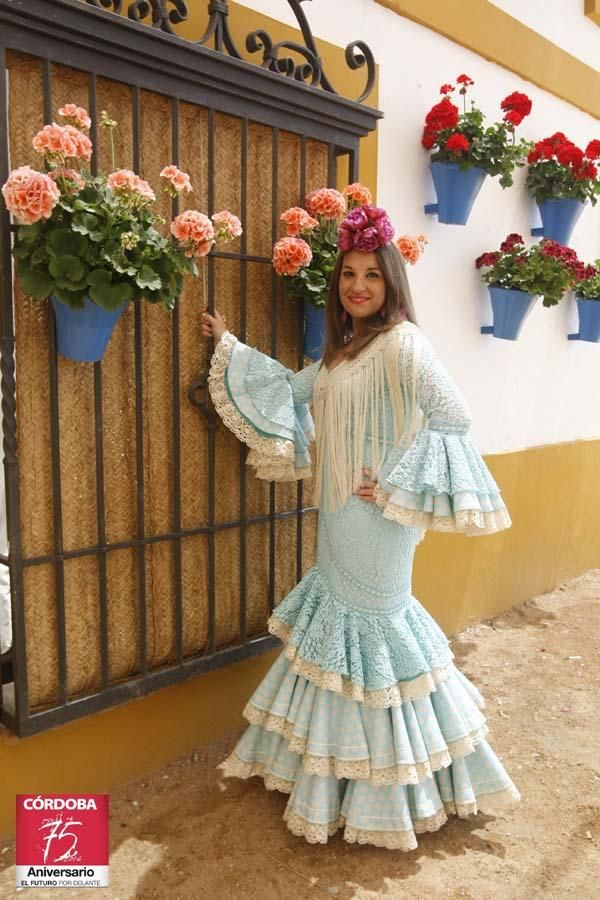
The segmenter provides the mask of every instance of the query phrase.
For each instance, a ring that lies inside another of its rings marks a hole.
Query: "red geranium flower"
[[[452,93],[454,90],[454,86],[450,84],[443,84],[440,88],[440,93],[446,95]]]
[[[507,237],[500,245],[500,250],[503,252],[512,252],[515,246],[520,245],[524,245],[524,241],[522,236],[517,233],[510,233]]]
[[[591,140],[588,144],[585,151],[585,156],[589,159],[596,159],[600,158],[600,140]]]
[[[471,86],[476,83],[466,74],[462,74],[457,77],[456,81],[460,84],[467,86]]]
[[[514,111],[520,114],[521,120],[525,117],[530,114],[532,107],[532,102],[528,96],[519,92],[513,92],[504,99],[501,104],[501,109],[506,112]],[[506,115],[504,119],[508,119]]]
[[[500,253],[496,251],[492,252],[486,252],[479,256],[476,260],[475,264],[477,269],[479,269],[484,266],[489,267],[495,265],[498,261],[500,257]]]
[[[427,129],[431,131],[441,131],[445,129],[452,128],[457,125],[459,117],[459,112],[458,107],[451,102],[448,97],[444,97],[438,104],[434,105],[427,115],[425,120]]]
[[[504,121],[515,126],[520,125],[524,117],[521,113],[516,110],[511,110],[506,113],[504,117]]]
[[[584,156],[583,151],[575,145],[570,142],[565,142],[556,148],[556,158],[561,165],[567,166],[571,166],[574,168],[579,168],[583,165]]]
[[[587,162],[574,172],[574,178],[577,180],[583,180],[588,179],[595,180],[599,171],[593,162]]]
[[[455,133],[447,139],[444,146],[450,152],[458,154],[468,151],[470,143],[466,136],[460,133]]]
[[[431,129],[425,128],[423,132],[422,140],[422,144],[424,148],[428,149],[432,149],[438,139],[439,135],[437,131]]]

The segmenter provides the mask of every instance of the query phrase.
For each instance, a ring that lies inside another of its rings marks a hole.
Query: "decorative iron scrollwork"
[[[333,93],[338,93],[327,77],[302,5],[307,0],[288,0],[300,28],[305,45],[292,41],[282,41],[275,43],[265,30],[259,29],[249,34],[246,39],[246,50],[251,54],[262,52],[262,67],[272,71]],[[127,7],[127,17],[137,22],[142,22],[151,16],[151,27],[173,34],[173,27],[187,20],[189,15],[186,0],[132,0]],[[216,51],[226,53],[237,59],[243,59],[231,35],[228,23],[228,0],[210,0],[208,6],[209,20],[205,33],[195,42],[203,46],[211,43]],[[373,55],[368,45],[360,39],[348,45],[345,50],[346,63],[352,71],[366,67],[367,77],[366,86],[356,102],[361,102],[369,96],[373,89],[375,81],[375,64]],[[122,0],[86,0],[89,5],[119,13],[122,7]],[[285,52],[296,54],[303,59],[299,62]]]

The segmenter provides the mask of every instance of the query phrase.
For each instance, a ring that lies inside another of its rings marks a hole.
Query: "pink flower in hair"
[[[372,225],[354,233],[353,242],[354,249],[364,252],[374,252],[380,245],[380,237],[377,228]]]
[[[91,120],[86,109],[75,104],[71,103],[65,105],[58,110],[58,115],[67,120],[67,123],[75,127],[88,130],[91,126]]]
[[[242,235],[243,231],[240,219],[227,210],[224,210],[212,215],[212,220],[214,224],[216,239],[227,242],[239,237]]]
[[[307,242],[297,237],[284,237],[275,243],[273,250],[272,264],[277,274],[282,275],[294,276],[298,274],[299,270],[310,263],[312,259],[312,252],[310,247]]]
[[[318,216],[327,220],[333,220],[338,218],[346,212],[347,205],[344,196],[337,190],[330,188],[322,188],[311,192],[306,198],[305,203],[306,209],[311,216],[316,217]]]
[[[394,232],[393,227],[384,209],[370,205],[365,205],[351,210],[341,223],[338,233],[338,249],[344,253],[353,248],[365,252],[372,252],[379,246],[384,246],[390,243],[393,238]]]
[[[46,174],[37,172],[28,166],[23,166],[14,170],[2,188],[2,193],[8,210],[20,221],[25,224],[33,224],[41,220],[50,218],[53,210],[60,198],[60,191],[52,179]]]

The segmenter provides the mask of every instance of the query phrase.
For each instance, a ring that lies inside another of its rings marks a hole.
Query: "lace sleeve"
[[[385,517],[407,525],[434,530],[478,535],[492,533],[510,527],[511,521],[499,488],[468,433],[471,422],[471,412],[462,394],[441,362],[427,338],[418,330],[408,334],[405,350],[411,363],[403,369],[416,384],[416,401],[424,416],[423,424],[406,450],[376,488],[376,500],[382,506]]]
[[[255,467],[257,477],[268,480],[281,481],[296,480],[310,475],[310,456],[307,443],[314,437],[312,419],[306,405],[296,403],[292,386],[294,375],[279,362],[240,341],[230,332],[225,332],[216,346],[211,362],[209,378],[209,390],[216,410],[226,426],[250,448],[246,463]]]

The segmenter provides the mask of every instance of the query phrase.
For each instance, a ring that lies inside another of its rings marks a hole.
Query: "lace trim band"
[[[325,777],[333,773],[339,779],[367,780],[375,786],[398,784],[417,784],[427,777],[432,778],[434,772],[451,765],[453,760],[473,752],[477,744],[486,737],[489,732],[488,725],[484,724],[458,740],[447,743],[446,749],[430,755],[427,761],[411,763],[398,763],[388,768],[373,768],[369,759],[346,760],[335,757],[317,756],[306,752],[307,740],[294,734],[295,723],[256,707],[248,702],[242,714],[250,724],[259,725],[267,731],[276,732],[282,735],[287,744],[288,751],[297,753],[304,758],[303,770],[307,773]]]
[[[225,375],[237,338],[227,330],[216,345],[211,361],[208,383],[210,394],[216,410],[225,425],[244,443],[251,449],[246,462],[256,468],[256,476],[262,479],[276,481],[287,481],[300,479],[310,476],[310,469],[305,468],[296,470],[294,465],[295,457],[294,443],[290,440],[262,437],[241,414],[229,397],[225,383]]]
[[[459,532],[471,536],[490,534],[509,528],[512,523],[506,508],[487,512],[480,510],[460,510],[453,516],[435,516],[431,513],[420,510],[407,509],[389,502],[389,495],[378,484],[374,490],[374,497],[377,505],[384,508],[383,517],[403,525],[443,532]]]
[[[268,630],[286,643],[285,654],[292,663],[291,670],[324,689],[333,691],[351,699],[361,702],[368,706],[383,708],[398,706],[407,701],[417,699],[436,690],[436,684],[446,680],[455,670],[453,662],[443,667],[433,669],[408,681],[400,682],[379,690],[369,690],[337,673],[323,670],[317,664],[309,662],[298,655],[298,649],[287,641],[292,628],[272,614],[268,623]]]

